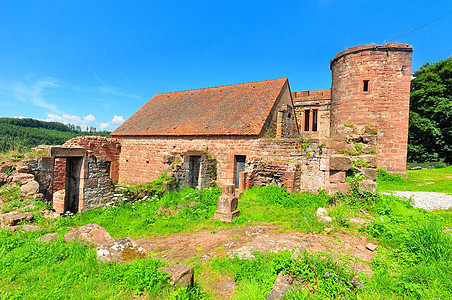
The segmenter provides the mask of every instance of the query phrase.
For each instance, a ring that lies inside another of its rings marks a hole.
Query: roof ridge
[[[280,78],[279,78],[264,80],[250,82],[246,82],[234,84],[225,85],[209,87],[205,88],[191,89],[187,90],[183,90],[171,92],[159,93],[155,95],[162,95],[178,93],[185,92],[194,91],[205,90],[210,89],[227,87],[240,85],[258,83],[270,81],[274,81],[282,79],[288,79],[288,77],[282,77]]]

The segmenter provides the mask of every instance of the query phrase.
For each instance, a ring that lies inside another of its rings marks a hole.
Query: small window
[[[302,124],[303,131],[308,132],[316,132],[318,131],[319,113],[318,108],[312,108],[304,110],[303,121],[303,126]]]
[[[368,92],[369,90],[369,80],[363,80],[363,92]]]
[[[312,131],[316,132],[317,131],[318,119],[318,110],[316,109],[315,108],[312,112],[313,116],[312,117],[313,121],[312,119]]]
[[[309,131],[310,129],[309,123],[310,119],[310,110],[305,110],[304,113],[304,131]]]

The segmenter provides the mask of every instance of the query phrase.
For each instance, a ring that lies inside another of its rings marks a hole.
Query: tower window
[[[369,80],[363,80],[363,92],[368,92],[369,90]]]
[[[309,131],[310,129],[310,110],[305,110],[304,113],[304,131]]]
[[[318,110],[316,109],[315,108],[312,112],[313,116],[312,117],[312,131],[316,132],[317,131],[318,117]]]
[[[316,108],[314,109],[308,109],[304,110],[303,125],[303,131],[307,131],[316,132],[318,131],[318,109]]]

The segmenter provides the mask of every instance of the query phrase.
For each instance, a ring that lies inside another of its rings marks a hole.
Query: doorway
[[[79,208],[80,179],[81,167],[82,167],[83,159],[78,157],[75,158],[71,157],[72,158],[66,158],[66,169],[65,192],[65,198],[64,211],[66,212],[68,211],[74,214],[78,212]]]
[[[245,170],[245,166],[246,156],[242,155],[235,155],[235,188],[237,189],[239,188],[240,172],[244,172]]]
[[[192,188],[196,189],[198,186],[198,184],[200,169],[201,156],[190,156],[189,163],[189,187]]]

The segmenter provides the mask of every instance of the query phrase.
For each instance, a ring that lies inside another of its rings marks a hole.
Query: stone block
[[[363,143],[372,145],[376,145],[377,143],[377,136],[375,135],[364,135],[363,138]]]
[[[223,195],[222,194],[219,198],[218,203],[218,210],[224,212],[232,212],[236,210],[237,210],[238,204],[238,199],[233,196]]]
[[[349,191],[351,187],[350,183],[344,182],[338,182],[337,185],[337,190],[344,194],[345,194]]]
[[[377,166],[377,156],[375,155],[363,155],[358,157],[368,164],[368,166],[372,168],[376,168]]]
[[[42,229],[39,227],[40,226],[27,224],[22,226],[22,230],[24,230],[26,232],[30,232],[40,230]]]
[[[350,157],[341,155],[332,155],[330,159],[330,170],[339,171],[346,171],[351,169],[352,165],[352,160]]]
[[[49,233],[41,237],[36,239],[36,241],[42,242],[46,242],[46,243],[50,242],[56,238],[57,232],[52,232],[54,233]]]
[[[68,232],[63,238],[68,242],[72,241],[76,239],[85,241],[91,244],[98,245],[106,245],[115,241],[106,230],[102,227],[97,224],[88,224],[77,228],[76,228]]]
[[[163,267],[158,270],[160,270],[168,274],[169,276],[169,282],[175,287],[192,287],[194,283],[194,267],[180,264],[177,264],[169,266]]]
[[[6,185],[7,179],[8,176],[6,174],[2,173],[0,173],[0,186],[4,185],[5,183]]]
[[[5,216],[7,217],[3,218],[3,222],[5,225],[14,226],[18,224],[20,222],[26,221],[30,221],[34,218],[31,212],[26,212],[20,214]]]
[[[222,195],[233,196],[235,195],[235,185],[233,184],[224,184],[222,188]]]
[[[326,171],[330,170],[330,160],[328,159],[322,158],[321,160],[320,158],[320,162],[319,167],[321,171]]]
[[[272,289],[267,296],[266,299],[267,300],[285,299],[286,295],[290,290],[298,288],[297,287],[297,286],[294,282],[288,275],[284,275],[282,271],[278,275],[276,280],[272,288]]]
[[[34,175],[30,174],[25,174],[21,173],[19,174],[13,175],[11,179],[11,182],[19,182],[23,184],[24,184],[32,180],[34,180]]]
[[[129,237],[119,239],[107,245],[101,245],[96,249],[98,261],[108,262],[115,261],[121,262],[122,261],[129,262],[137,259],[141,259],[146,258],[148,254],[145,249],[139,246],[134,240]]]
[[[245,190],[246,184],[247,172],[240,172],[239,177],[239,192],[243,192],[244,188]]]
[[[346,172],[342,171],[330,171],[330,177],[329,175],[330,181],[330,182],[334,183],[341,182],[345,182]]]
[[[366,176],[368,180],[376,181],[377,173],[376,169],[374,168],[360,168],[359,171],[360,171]]]
[[[39,184],[37,181],[33,180],[30,181],[26,183],[27,184],[21,186],[20,188],[23,193],[28,194],[35,194],[39,192]]]
[[[217,210],[214,215],[213,220],[219,220],[224,221],[229,223],[233,221],[232,220],[240,216],[240,211],[238,210],[236,210],[232,212],[226,212]]]
[[[21,167],[17,167],[17,169],[16,169],[18,173],[28,173],[29,171],[29,167],[27,166],[19,166]]]
[[[378,246],[375,245],[371,243],[367,243],[369,244],[366,244],[366,248],[371,251],[375,251],[376,250]]]
[[[57,146],[52,146],[50,150],[52,158],[53,157],[82,157],[86,155],[87,154],[87,150],[85,148],[81,147],[58,146]]]
[[[364,180],[360,182],[359,183],[358,187],[360,191],[367,192],[369,192],[373,194],[376,194],[377,189],[377,185],[375,181],[369,180]]]

